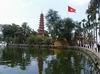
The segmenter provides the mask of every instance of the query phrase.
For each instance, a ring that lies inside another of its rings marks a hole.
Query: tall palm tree
[[[75,30],[74,41],[77,43],[75,44],[82,45],[83,40],[82,29],[81,27],[77,27],[77,29]]]
[[[86,19],[83,19],[82,22],[83,34],[84,40],[85,42],[86,36],[86,31],[87,33],[86,26]],[[84,42],[83,43],[84,45]]]
[[[87,10],[88,18],[92,19],[91,20],[91,23],[92,21],[95,26],[96,24],[96,29],[95,27],[96,31],[95,29],[96,33],[96,42],[97,40],[97,28],[98,26],[96,20],[98,18],[100,18],[100,0],[91,0],[89,6]],[[96,17],[96,14],[98,14],[98,17]],[[100,23],[100,20],[99,21]]]

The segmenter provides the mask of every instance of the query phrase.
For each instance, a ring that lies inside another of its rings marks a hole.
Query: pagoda
[[[44,36],[44,16],[42,12],[40,15],[40,22],[38,31],[38,35],[43,36]]]

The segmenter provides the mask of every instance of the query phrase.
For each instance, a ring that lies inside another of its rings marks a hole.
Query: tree
[[[27,37],[29,37],[32,33],[31,29],[27,24],[25,21],[22,25],[22,27],[19,27],[21,26],[14,24],[16,23],[12,23],[12,25],[5,25],[7,24],[3,25],[3,29],[2,29],[4,40],[6,40],[7,43],[25,43],[27,39]],[[34,33],[35,33],[35,32],[34,31]]]
[[[2,29],[4,40],[6,40],[7,44],[9,42],[12,42],[12,38],[14,37],[15,32],[12,26],[10,25],[3,25],[3,29]]]
[[[46,16],[47,24],[46,24],[48,28],[49,33],[50,33],[53,38],[56,38],[58,34],[58,29],[60,25],[58,22],[61,20],[58,14],[58,12],[51,9],[50,9],[47,14]]]
[[[31,44],[36,43],[36,39],[37,39],[35,35],[30,35],[27,39],[27,43]]]
[[[89,20],[89,22],[91,22],[93,25],[95,25],[95,28],[94,29],[95,29],[94,31],[96,32],[96,41],[97,41],[97,28],[98,28],[97,19],[99,19],[100,18],[100,0],[92,0],[90,1],[89,6],[86,12],[88,14],[88,20]],[[98,17],[96,17],[98,13]],[[99,20],[98,21],[99,21]]]
[[[83,30],[81,22],[76,22],[76,23],[75,27],[76,25],[75,29],[73,41],[74,41],[74,45],[81,45],[81,44],[83,41]]]
[[[63,23],[61,29],[60,27],[61,33],[63,36],[63,38],[66,38],[68,42],[71,42],[72,40],[72,35],[73,37],[72,32],[74,30],[75,26],[75,22],[70,18],[65,18],[64,20],[63,18]]]
[[[49,32],[54,40],[57,39],[61,39],[62,40],[67,39],[68,42],[71,42],[72,34],[72,32],[75,26],[75,22],[70,18],[61,19],[57,12],[58,11],[55,11],[51,9],[47,12],[49,13],[46,15],[47,23],[47,25]]]
[[[25,37],[29,36],[30,32],[31,34],[31,29],[27,24],[25,21],[22,25],[22,27]]]

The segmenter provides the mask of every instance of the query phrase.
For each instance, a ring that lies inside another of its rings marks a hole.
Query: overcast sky
[[[86,14],[85,13],[88,6],[88,4],[90,0],[0,0],[0,23],[3,24],[8,24],[15,23],[19,25],[20,25],[24,22],[28,22],[28,24],[31,28],[36,30],[38,29],[40,14],[42,12],[43,12],[45,16],[46,14],[47,13],[49,9],[53,9],[59,12],[59,16],[60,14],[62,18],[63,18],[69,17],[76,21],[79,21],[83,19],[84,18],[86,18]],[[73,7],[76,8],[76,13],[68,13],[67,11],[67,7],[68,5]]]

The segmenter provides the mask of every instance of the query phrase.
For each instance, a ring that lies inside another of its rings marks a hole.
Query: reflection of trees
[[[3,50],[3,54],[1,58],[2,61],[0,61],[0,64],[5,65],[10,67],[14,67],[18,66],[21,68],[19,69],[25,70],[27,65],[29,65],[31,61],[30,57],[31,58],[32,57],[34,58],[32,59],[37,58],[38,65],[40,73],[41,74],[43,69],[42,70],[43,66],[43,62],[47,57],[49,55],[54,53],[49,51],[51,50],[46,49],[42,49],[38,48],[40,49],[26,48],[28,49],[22,48],[7,48]]]
[[[29,64],[30,60],[30,56],[28,52],[22,49],[18,49],[8,48],[9,49],[5,49],[3,52],[2,61],[1,60],[0,64],[8,65],[6,66],[14,67],[19,65],[22,70],[25,70],[26,66]]]
[[[45,70],[46,74],[81,74],[83,70],[83,73],[87,74],[85,73],[88,72],[88,74],[91,74],[91,72],[94,72],[89,69],[86,68],[90,68],[90,65],[94,64],[90,62],[88,58],[87,60],[82,54],[78,53],[78,51],[73,51],[75,50],[70,51],[72,50],[68,51],[61,50],[61,53],[57,54],[56,59],[52,59],[52,60],[47,62],[48,66]]]
[[[18,66],[21,68],[19,69],[25,70],[28,65],[30,64],[31,60],[31,58],[36,59],[38,60],[36,61],[38,64],[37,63],[39,74],[43,74],[44,73],[44,69],[45,70],[45,74],[74,74],[72,73],[77,74],[82,74],[83,71],[84,73],[85,74],[87,72],[89,74],[93,73],[91,72],[95,73],[89,68],[93,68],[94,71],[94,66],[91,65],[94,64],[90,61],[89,60],[88,56],[87,59],[83,54],[78,51],[70,50],[57,50],[57,49],[53,51],[54,50],[42,49],[31,49],[33,48],[23,49],[8,48],[4,50],[3,49],[3,54],[1,58],[0,64],[5,65],[10,67],[14,67]],[[42,66],[46,66],[45,69],[42,68],[45,68]]]
[[[0,61],[2,59],[3,51],[2,47],[0,50]]]
[[[45,71],[46,73],[47,74],[59,74],[58,66],[57,62],[58,63],[56,59],[51,60],[48,64],[48,69],[47,67]]]
[[[44,59],[49,55],[54,53],[47,49],[37,48],[35,49],[30,48],[30,50],[29,50],[32,57],[34,58],[36,58],[39,54],[41,54],[41,56],[43,56]],[[42,54],[41,54],[42,53]]]

